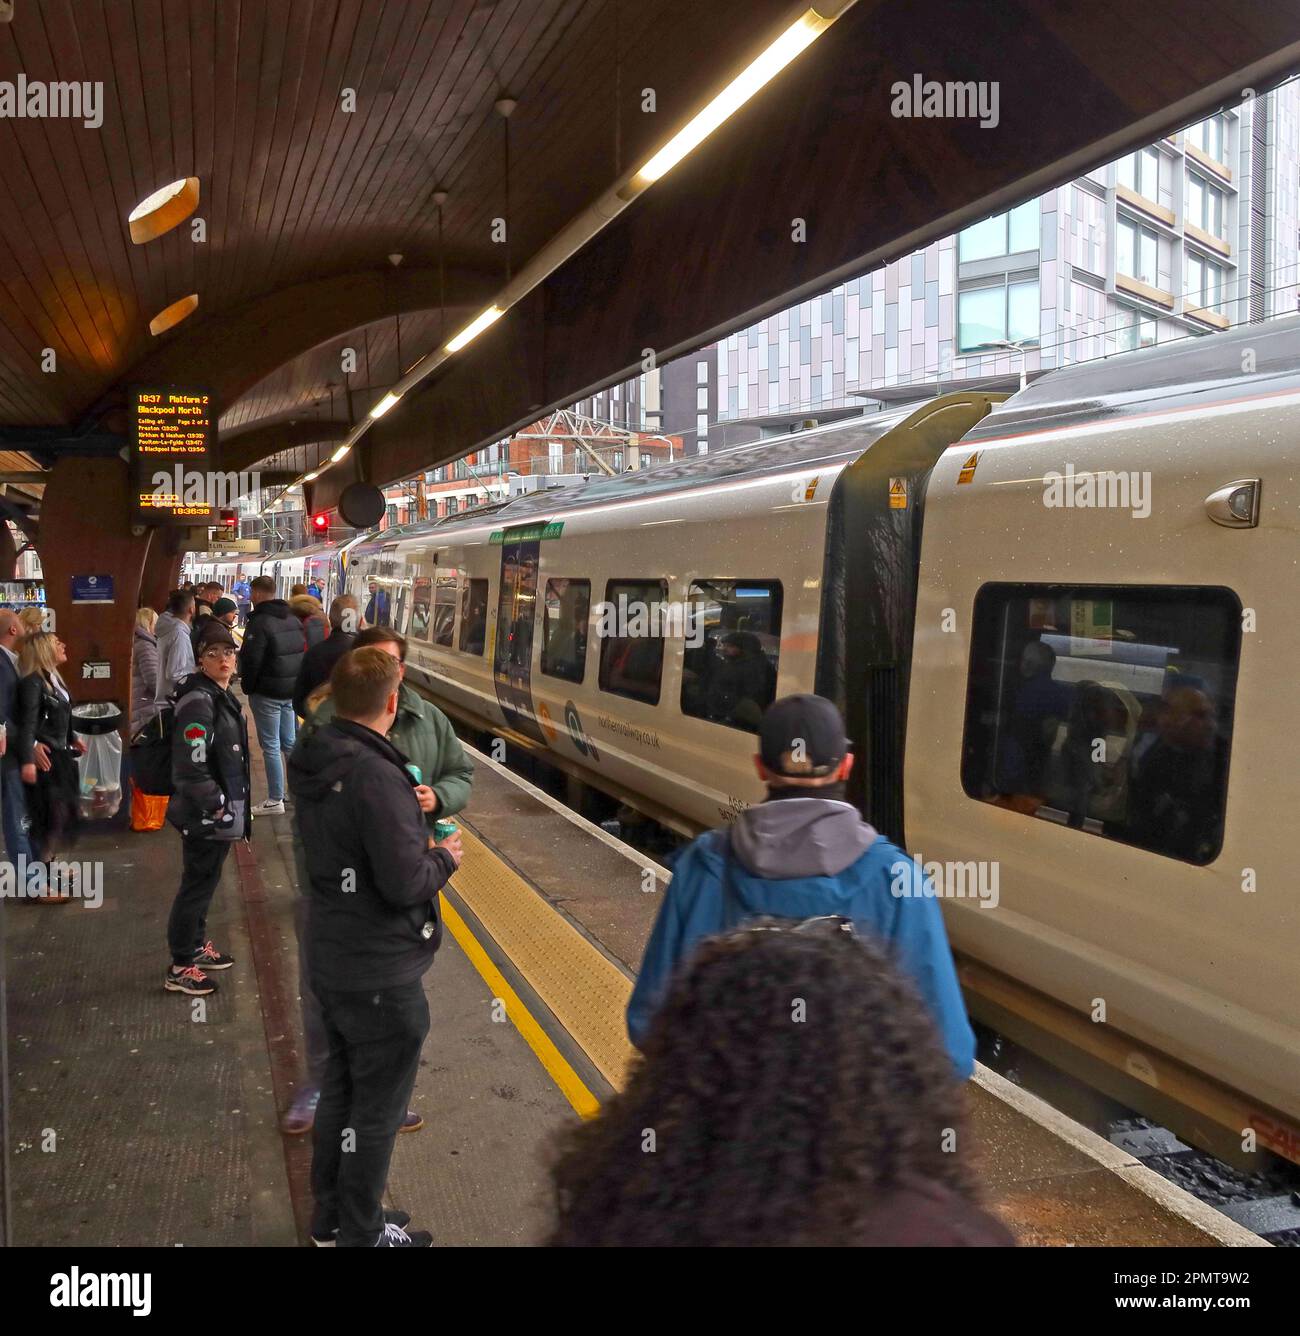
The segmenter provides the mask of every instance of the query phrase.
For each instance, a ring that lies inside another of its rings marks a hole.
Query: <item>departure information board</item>
[[[204,526],[215,522],[214,508],[222,502],[213,493],[219,482],[214,472],[216,413],[213,397],[207,390],[169,386],[135,388],[131,396],[131,453],[134,523]]]

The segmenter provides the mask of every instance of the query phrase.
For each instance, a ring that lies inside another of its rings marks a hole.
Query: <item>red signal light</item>
[[[318,533],[323,533],[327,531],[329,527],[329,515],[323,512],[312,515],[312,526],[314,531]]]

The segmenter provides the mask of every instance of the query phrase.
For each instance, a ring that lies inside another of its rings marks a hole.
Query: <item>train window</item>
[[[435,574],[432,628],[432,639],[434,644],[450,648],[453,644],[453,632],[458,588],[459,570],[452,568],[438,567]]]
[[[976,596],[962,761],[962,787],[973,798],[1200,865],[1214,860],[1222,845],[1228,768],[1241,637],[1241,603],[1225,588],[1028,585],[985,585]]]
[[[459,650],[476,655],[482,655],[484,651],[487,614],[489,581],[485,579],[468,579],[462,592]]]
[[[687,596],[689,612],[680,707],[685,715],[756,733],[763,710],[775,699],[782,613],[782,588],[779,582],[752,580],[699,580],[690,585]]]
[[[590,586],[589,580],[551,578],[546,583],[543,628],[543,645],[540,665],[542,673],[576,683],[582,683],[585,673]]]
[[[667,585],[661,581],[612,580],[607,583],[605,612],[611,624],[611,635],[599,630],[601,637],[599,683],[601,690],[657,705],[659,699],[664,645],[664,607],[667,597]]]
[[[425,641],[429,640],[430,614],[432,595],[432,581],[429,575],[415,575],[412,584],[412,609],[410,625],[407,631],[408,636]]]

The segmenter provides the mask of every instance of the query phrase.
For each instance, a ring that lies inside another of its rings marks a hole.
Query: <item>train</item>
[[[266,555],[225,555],[205,553],[187,555],[182,565],[183,578],[198,582],[220,582],[225,590],[231,591],[240,580],[249,580],[265,574],[275,580],[277,597],[287,598],[292,587],[299,583],[316,587],[326,604],[341,588],[341,554],[348,544],[339,542],[321,542],[295,551]]]
[[[961,390],[772,439],[356,539],[338,557],[337,585],[359,597],[367,621],[391,625],[408,639],[408,676],[465,727],[508,740],[687,835],[724,822],[764,795],[753,765],[760,712],[776,696],[816,691],[841,705],[855,757],[848,795],[869,822],[921,861],[939,894],[971,1014],[1209,1151],[1251,1165],[1261,1151],[1300,1161],[1300,900],[1294,891],[1300,782],[1294,747],[1300,546],[1300,318],[1294,317],[1055,370],[1013,394]]]

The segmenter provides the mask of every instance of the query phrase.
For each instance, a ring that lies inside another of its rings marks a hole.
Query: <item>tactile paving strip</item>
[[[611,1085],[621,1088],[633,1052],[624,1027],[625,1010],[633,987],[630,980],[538,893],[462,824],[463,862],[451,881],[453,887],[576,1043]]]

